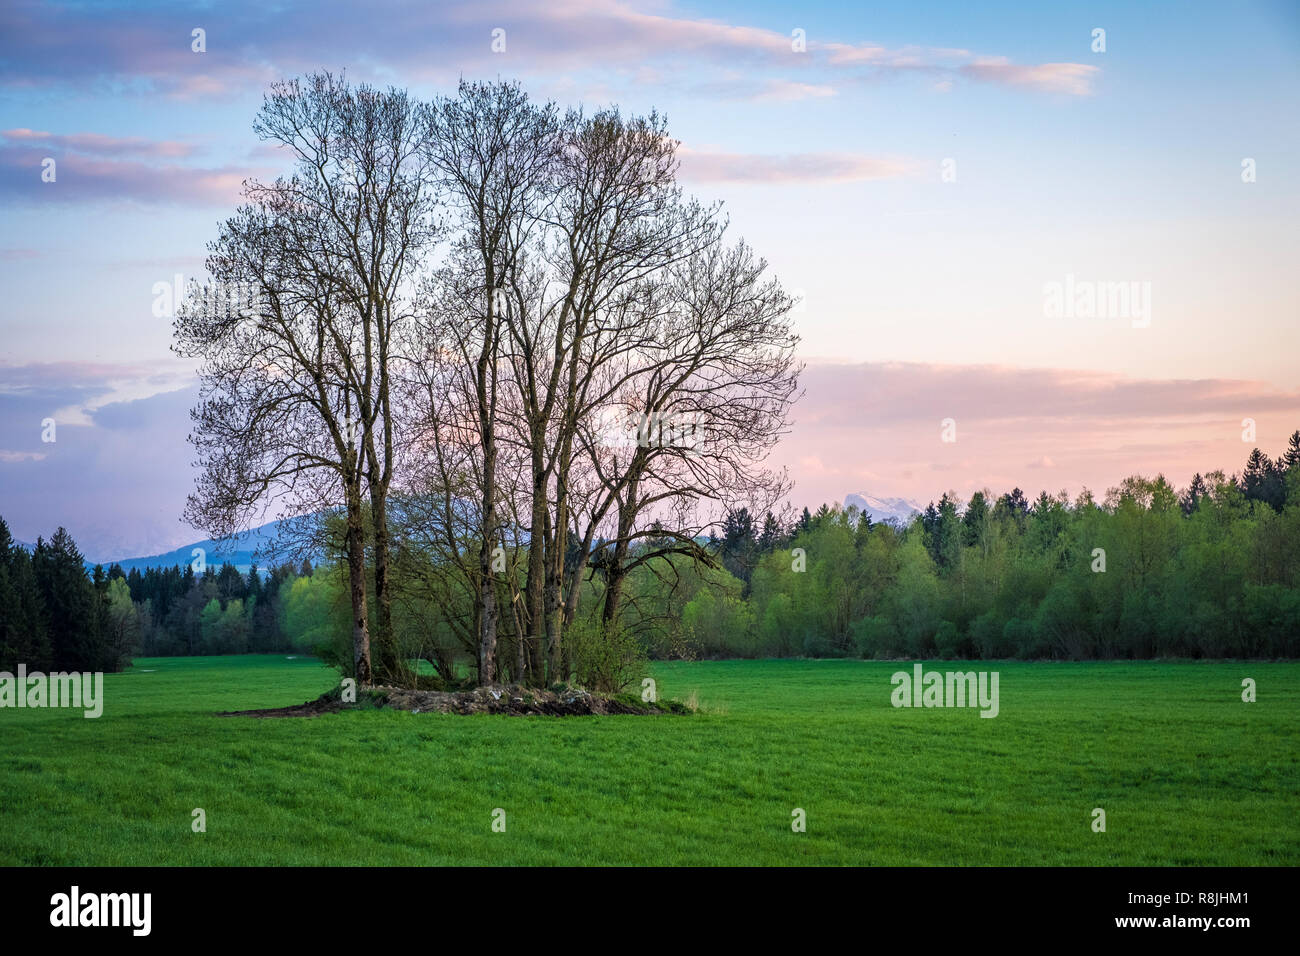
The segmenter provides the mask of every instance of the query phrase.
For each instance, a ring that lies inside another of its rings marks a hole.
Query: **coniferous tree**
[[[1280,460],[1284,470],[1287,471],[1300,467],[1300,430],[1296,430],[1291,435],[1288,440],[1287,450],[1282,455]]]
[[[962,518],[962,543],[966,546],[974,546],[982,543],[986,535],[989,512],[987,499],[983,491],[976,491],[972,496],[970,501]]]
[[[1193,478],[1188,488],[1180,498],[1180,503],[1184,516],[1190,517],[1197,509],[1201,500],[1206,497],[1209,488],[1199,471]]]
[[[1284,468],[1280,459],[1277,464],[1258,448],[1254,448],[1249,455],[1241,482],[1243,493],[1247,499],[1266,503],[1276,510],[1281,512],[1285,499]]]
[[[762,529],[757,542],[757,550],[760,555],[769,553],[777,547],[783,535],[779,522],[769,510],[765,516]]]
[[[118,671],[125,662],[125,655],[110,639],[108,631],[107,577],[101,565],[94,569],[93,578],[87,578],[83,557],[69,533],[61,526],[48,542],[38,539],[32,562],[37,591],[47,616],[53,667],[63,670],[90,671]]]
[[[754,532],[753,519],[746,507],[737,510],[729,511],[725,519],[721,544],[720,557],[724,567],[740,580],[748,582],[756,559],[757,543]]]
[[[0,669],[12,671],[21,662],[33,670],[47,668],[52,661],[46,622],[28,552],[13,541],[6,523],[0,518]]]
[[[920,524],[927,541],[931,539],[937,527],[939,515],[935,503],[931,500],[920,516]]]
[[[1029,508],[1028,504],[1021,489],[1017,487],[1012,492],[1002,495],[995,504],[993,515],[996,520],[1003,524],[1014,523],[1016,532],[1023,532],[1025,526]]]
[[[927,508],[922,518],[925,535],[925,543],[937,567],[942,571],[946,571],[957,563],[960,546],[961,525],[957,513],[956,500],[946,493],[941,498],[937,508],[932,502]]]

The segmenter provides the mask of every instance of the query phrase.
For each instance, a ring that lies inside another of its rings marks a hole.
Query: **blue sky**
[[[701,197],[725,200],[734,226],[805,301],[796,318],[809,371],[794,433],[781,451],[795,478],[798,504],[841,499],[849,490],[926,499],[985,486],[1104,487],[1135,471],[1165,470],[1180,484],[1196,469],[1240,467],[1242,417],[1257,419],[1259,444],[1275,453],[1300,422],[1300,309],[1295,270],[1300,189],[1300,15],[1295,4],[1053,4],[1025,12],[1012,4],[621,3],[313,4],[45,4],[18,1],[0,11],[0,329],[0,512],[26,540],[65,523],[96,557],[159,551],[199,536],[176,520],[191,479],[184,412],[193,388],[192,370],[169,354],[169,321],[152,313],[154,283],[196,275],[218,219],[235,204],[240,179],[281,171],[250,131],[262,91],[272,79],[322,67],[428,94],[449,89],[457,78],[518,77],[536,97],[664,111],[683,146],[683,182]],[[1044,285],[1065,280],[1151,283],[1150,324],[1044,317]],[[911,412],[933,398],[969,425],[955,448],[934,448],[936,424]],[[61,424],[57,443],[40,442],[41,421],[52,414]],[[40,182],[42,158],[57,160],[57,182]],[[206,30],[206,53],[191,52],[192,28]],[[491,52],[492,29],[506,30],[506,52]],[[1011,406],[986,402],[991,390],[1009,390]],[[1256,181],[1243,183],[1240,163],[1255,160]],[[1105,29],[1106,52],[1092,51],[1094,28]],[[792,30],[805,31],[806,52],[791,50]]]

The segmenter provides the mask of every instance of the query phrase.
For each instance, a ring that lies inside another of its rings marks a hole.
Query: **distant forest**
[[[273,652],[291,649],[290,628],[300,624],[299,606],[289,600],[295,581],[312,573],[311,564],[277,566],[268,575],[254,567],[245,576],[229,563],[197,573],[192,566],[124,571],[119,565],[95,566],[88,575],[83,557],[68,531],[60,527],[49,540],[39,539],[31,552],[15,544],[6,523],[0,517],[0,669],[11,670],[20,662],[32,670],[118,671],[129,665],[132,656],[206,655]]]
[[[599,684],[601,668],[623,669],[645,658],[789,657],[1104,658],[1300,656],[1300,434],[1298,430],[1276,461],[1255,448],[1240,475],[1198,474],[1180,494],[1164,477],[1127,479],[1098,502],[1088,491],[1078,496],[975,493],[966,503],[946,494],[904,526],[827,505],[785,524],[769,512],[760,521],[743,509],[732,511],[705,550],[709,559],[671,558],[635,567],[626,582],[625,646],[594,639],[604,583],[599,542],[586,562],[587,616],[575,621],[575,667]],[[241,574],[232,566],[134,570],[97,566],[89,574],[71,536],[62,528],[30,551],[16,545],[0,518],[0,668],[120,670],[135,656],[286,652],[315,653],[346,670],[351,644],[346,570],[335,561],[313,569],[309,562]],[[394,630],[408,660],[426,660],[448,682],[474,664],[473,650],[441,614],[447,595],[430,596],[442,578],[397,526]]]
[[[730,521],[719,550],[730,579],[723,588],[703,589],[680,608],[681,626],[691,646],[704,656],[812,656],[1095,659],[1175,657],[1294,657],[1300,655],[1300,435],[1298,431],[1277,462],[1255,449],[1242,475],[1198,474],[1181,494],[1163,478],[1129,477],[1098,502],[1088,491],[1074,498],[1043,493],[1030,502],[1018,488],[997,498],[979,491],[965,504],[947,494],[902,529],[828,507],[803,515],[788,540],[753,528],[746,514]],[[803,550],[805,571],[793,571],[790,548]]]

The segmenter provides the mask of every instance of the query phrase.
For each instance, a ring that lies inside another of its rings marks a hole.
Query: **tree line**
[[[1200,473],[1179,493],[1163,478],[1130,477],[1103,496],[1041,493],[1031,501],[1018,488],[996,497],[982,490],[965,502],[947,493],[908,522],[873,522],[868,515],[826,504],[786,522],[768,510],[760,520],[738,507],[694,550],[634,566],[623,580],[624,626],[613,632],[602,625],[610,574],[600,559],[608,541],[592,549],[579,580],[585,594],[569,630],[572,673],[588,685],[617,691],[642,675],[646,658],[810,657],[1099,658],[1300,657],[1300,430],[1276,460],[1254,449],[1241,474]],[[30,552],[16,545],[0,518],[0,668],[120,670],[132,656],[294,651],[315,654],[345,669],[353,651],[346,562],[281,564],[268,573],[212,568],[86,569],[75,543],[63,528]],[[447,612],[472,616],[473,594],[463,589],[456,601],[429,597],[428,553],[401,548],[394,574],[393,634],[398,655],[409,662],[424,661],[443,686],[463,682],[477,663],[474,643],[450,623]],[[671,539],[651,537],[630,548],[634,558],[671,547]],[[334,519],[336,548],[346,530]]]
[[[612,576],[600,558],[610,550],[599,541],[587,557],[574,550],[582,596],[568,632],[573,671],[585,684],[618,690],[643,676],[645,659],[784,657],[1105,659],[1171,657],[1296,657],[1300,650],[1300,431],[1278,460],[1253,450],[1241,474],[1198,473],[1180,493],[1163,476],[1127,478],[1099,499],[1087,490],[1077,495],[975,492],[967,502],[947,493],[909,521],[874,522],[865,514],[827,504],[796,516],[734,508],[695,551],[662,555],[673,539],[651,537],[630,547],[630,557],[660,553],[660,560],[633,565],[622,580],[621,628],[604,628],[602,611]],[[442,683],[455,683],[474,662],[474,645],[449,619],[473,615],[472,592],[430,597],[429,552],[403,549],[395,567],[394,635],[402,654],[428,663]],[[313,581],[319,624],[300,647],[341,663],[350,652],[342,576],[318,571]],[[523,567],[523,554],[510,554],[509,566]]]
[[[1164,477],[1129,477],[1099,500],[1086,491],[1075,497],[1044,492],[1030,502],[1018,488],[996,497],[984,489],[965,502],[948,493],[906,524],[873,522],[865,515],[828,506],[804,514],[784,534],[767,521],[758,535],[748,514],[733,515],[718,546],[725,573],[704,575],[671,602],[657,635],[659,653],[711,656],[828,656],[1002,658],[1296,657],[1300,652],[1300,435],[1298,430],[1276,461],[1255,448],[1241,474],[1197,474],[1180,494]],[[658,582],[645,581],[648,595],[661,591]]]
[[[333,618],[333,607],[323,606],[323,586],[312,589],[313,565],[305,559],[297,566],[285,563],[263,573],[255,564],[245,575],[228,563],[195,572],[194,566],[124,570],[117,563],[88,568],[70,533],[60,527],[48,542],[40,537],[31,551],[15,544],[6,523],[0,517],[0,669],[11,671],[21,662],[33,670],[119,671],[129,665],[133,656],[219,655],[303,650],[311,654],[322,639],[322,627]],[[335,573],[326,567],[323,577]]]

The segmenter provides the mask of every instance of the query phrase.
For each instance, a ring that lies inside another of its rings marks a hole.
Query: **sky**
[[[746,239],[797,296],[803,393],[772,463],[790,468],[795,506],[841,501],[850,491],[925,501],[981,489],[1102,493],[1128,475],[1164,473],[1180,487],[1197,471],[1239,470],[1252,446],[1276,455],[1300,423],[1300,4],[1054,3],[1035,10],[1002,3],[798,4],[719,2],[209,3],[62,4],[7,0],[0,9],[0,492],[0,514],[25,542],[65,525],[93,560],[156,553],[205,536],[178,519],[194,477],[187,411],[197,394],[194,366],[175,357],[156,288],[201,275],[205,248],[248,177],[272,178],[285,169],[251,131],[264,89],[277,79],[323,68],[427,96],[452,90],[457,79],[517,78],[536,99],[664,113],[681,147],[683,186],[703,199],[724,201],[734,236]]]

